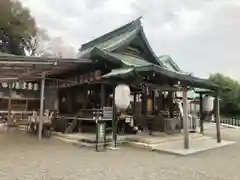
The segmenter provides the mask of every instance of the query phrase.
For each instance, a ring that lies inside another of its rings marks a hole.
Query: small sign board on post
[[[106,125],[107,124],[99,122],[97,123],[98,135],[98,142],[103,143],[105,142],[105,133],[106,135],[105,131]]]
[[[102,118],[102,112],[98,111],[94,112],[93,113],[93,118],[96,122],[96,151],[99,151],[99,144],[100,142],[102,146],[105,150],[106,146],[106,123]]]

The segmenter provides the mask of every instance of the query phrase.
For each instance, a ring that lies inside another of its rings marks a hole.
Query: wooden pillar
[[[28,111],[28,100],[26,100],[25,112],[26,111]]]
[[[134,92],[133,97],[133,113],[134,117],[136,114],[136,102],[137,94],[138,93]]]
[[[219,99],[219,91],[217,91],[215,101],[215,111],[216,125],[217,140],[218,143],[221,143],[221,139],[220,126],[220,114]]]
[[[89,100],[88,93],[88,86],[87,85],[83,85],[83,93],[85,97],[83,104],[82,109],[86,109],[88,100]]]
[[[154,89],[152,92],[152,106],[153,108],[152,110],[154,117],[156,113],[155,114],[156,108],[156,92]]]
[[[147,91],[147,86],[144,86],[143,89],[143,99],[142,104],[143,112],[143,116],[144,120],[143,118],[144,125],[143,129],[146,133],[148,131],[147,128],[147,113],[148,115],[147,106],[147,93],[148,89]]]
[[[199,110],[200,122],[200,133],[203,134],[204,132],[204,124],[203,109],[203,94],[202,93],[198,94],[200,95],[200,106]]]
[[[158,110],[162,110],[163,108],[163,98],[162,93],[160,90],[158,93],[159,95],[157,99],[158,101],[157,102]]]
[[[170,118],[173,118],[173,92],[169,91],[168,92],[168,98],[167,96],[168,102],[169,112]]]
[[[9,91],[8,106],[8,116],[7,123],[8,125],[12,125],[12,119],[11,115],[12,107],[12,89],[13,88],[9,87]]]
[[[100,96],[101,100],[101,108],[103,108],[106,104],[106,98],[105,85],[103,84],[101,84],[101,98]]]
[[[39,124],[38,135],[38,139],[41,140],[42,138],[43,121],[43,117],[44,105],[44,98],[45,82],[45,73],[44,71],[42,77],[41,81],[41,85],[40,104],[39,120]]]
[[[188,114],[187,99],[187,89],[185,86],[183,89],[183,119],[184,135],[184,149],[189,149],[189,138],[188,123]]]
[[[113,116],[112,123],[112,129],[113,135],[112,133],[113,137],[112,135],[113,143],[113,148],[116,148],[117,134],[117,109],[115,103],[115,86],[113,89],[113,103],[112,101],[113,109],[113,114],[112,118]]]
[[[54,110],[58,112],[59,112],[59,101],[58,90],[55,91],[57,91],[56,94],[54,102]]]

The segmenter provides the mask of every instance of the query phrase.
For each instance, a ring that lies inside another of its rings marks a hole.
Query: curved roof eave
[[[147,39],[143,30],[143,26],[142,28],[141,26],[140,35],[144,42],[147,48],[150,52],[155,60],[156,64],[161,66],[164,67],[164,64],[158,61],[158,58],[154,52]]]
[[[90,41],[86,43],[81,46],[80,51],[82,51],[86,49],[90,48],[101,43],[108,41],[110,39],[111,39],[117,35],[115,34],[121,34],[125,32],[134,30],[135,29],[140,26],[141,26],[141,18],[143,17],[140,17],[136,19],[137,20],[132,21],[129,23],[110,32]]]

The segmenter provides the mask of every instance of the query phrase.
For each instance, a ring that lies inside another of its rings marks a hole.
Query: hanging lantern
[[[22,84],[22,89],[25,89],[23,90],[27,89],[27,84],[28,83],[24,82]]]
[[[38,84],[36,83],[35,82],[33,87],[34,91],[40,90],[39,89]]]
[[[20,89],[21,87],[20,82],[16,82],[16,87],[15,85],[16,89]]]
[[[8,84],[6,83],[2,83],[2,87],[5,88],[9,87],[8,86]]]
[[[33,85],[30,81],[28,84],[28,90],[32,90],[33,89]]]
[[[115,104],[118,109],[123,110],[127,109],[129,107],[131,99],[130,89],[129,86],[125,85],[118,85],[115,89]]]

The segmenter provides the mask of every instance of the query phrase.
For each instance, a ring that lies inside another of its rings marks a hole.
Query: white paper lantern
[[[128,108],[130,104],[131,98],[130,90],[129,86],[125,85],[118,85],[115,89],[115,104],[117,108],[124,110]]]
[[[214,98],[210,96],[206,95],[203,99],[203,111],[206,112],[211,112],[214,108]]]

